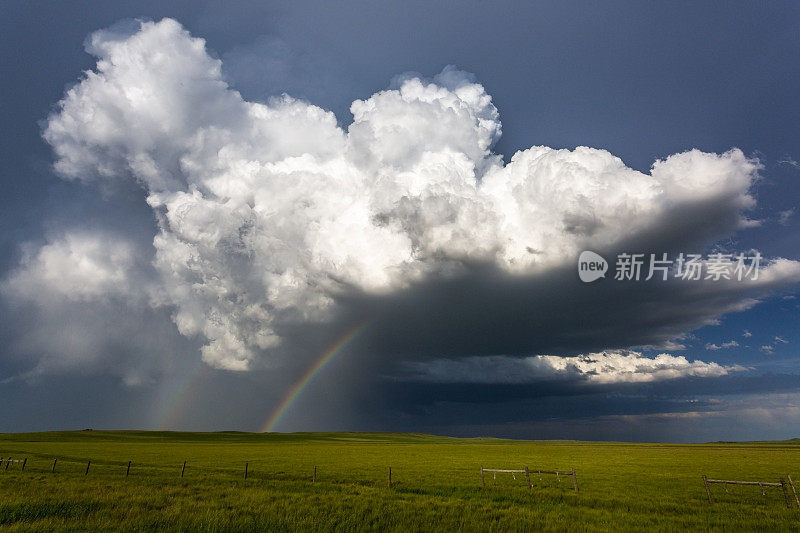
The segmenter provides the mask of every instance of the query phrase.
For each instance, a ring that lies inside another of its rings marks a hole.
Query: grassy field
[[[320,531],[447,530],[484,531],[531,530],[797,530],[800,526],[800,509],[787,509],[781,489],[768,489],[763,497],[758,487],[712,487],[716,503],[708,505],[700,475],[716,478],[773,481],[792,473],[800,481],[800,442],[691,445],[515,441],[488,439],[458,439],[420,435],[345,433],[317,434],[178,433],[88,431],[0,435],[0,456],[28,459],[24,472],[18,462],[0,470],[0,528],[11,530],[61,530],[90,529],[215,531],[220,530]],[[479,466],[488,468],[577,469],[580,492],[574,493],[570,479],[533,475],[534,489],[529,492],[523,475],[487,474],[485,490],[480,487]],[[393,488],[387,488],[387,467],[392,466]],[[311,483],[313,467],[317,466],[317,483]],[[245,462],[249,462],[248,480],[243,478]],[[125,474],[128,461],[133,461],[129,478]],[[183,461],[188,461],[184,477],[180,477]],[[57,461],[55,474],[51,472],[54,457]],[[85,476],[87,460],[92,466]]]

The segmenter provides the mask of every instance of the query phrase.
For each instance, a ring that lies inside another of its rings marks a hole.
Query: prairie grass
[[[559,531],[680,530],[797,530],[800,525],[800,509],[787,509],[781,489],[768,489],[763,497],[758,487],[712,486],[715,504],[708,504],[700,476],[774,482],[790,473],[800,481],[800,444],[794,441],[771,443],[722,443],[689,445],[464,439],[404,434],[350,433],[266,434],[84,431],[0,435],[0,457],[29,458],[24,472],[16,462],[0,469],[0,529],[15,531],[47,530],[302,531],[500,531],[535,530]],[[571,478],[532,474],[533,490],[529,492],[523,475],[486,474],[486,489],[480,489],[480,465],[488,468],[577,469],[580,492],[573,492]],[[392,466],[392,488],[387,488],[387,467]],[[314,465],[317,469],[317,483],[310,482]],[[133,461],[129,477],[125,476],[128,461]],[[180,477],[182,462],[187,462],[184,478]],[[244,479],[244,462],[248,462],[248,479]],[[50,470],[57,457],[55,474]],[[87,460],[92,466],[85,476]]]

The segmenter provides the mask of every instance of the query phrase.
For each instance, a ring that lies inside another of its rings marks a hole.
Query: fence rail
[[[485,472],[493,473],[496,477],[496,473],[511,473],[512,475],[517,473],[524,474],[530,491],[532,488],[532,484],[530,478],[531,473],[556,475],[560,481],[560,476],[572,476],[573,484],[573,488],[575,492],[579,492],[576,472],[574,468],[569,471],[547,470],[529,469],[527,466],[522,469],[488,469],[481,466],[480,469],[481,482],[482,488],[485,488]]]
[[[782,478],[777,482],[753,481],[729,480],[707,478],[707,475],[702,476],[709,504],[714,502],[713,500],[710,488],[710,484],[723,484],[727,493],[727,485],[760,486],[762,495],[766,495],[764,488],[781,488],[783,493],[786,504],[788,508],[792,508],[792,503],[787,488],[787,482]],[[788,485],[791,489],[798,508],[800,510],[800,500],[790,475],[787,475],[788,481]]]

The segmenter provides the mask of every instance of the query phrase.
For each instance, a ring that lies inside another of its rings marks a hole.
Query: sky
[[[2,132],[0,149],[0,400],[6,408],[0,432],[87,428],[273,431],[373,430],[522,438],[690,442],[800,438],[800,298],[800,196],[799,7],[794,3],[639,3],[491,5],[486,3],[140,2],[129,5],[78,1],[68,3],[4,2],[0,26]],[[587,257],[604,272],[579,269]]]

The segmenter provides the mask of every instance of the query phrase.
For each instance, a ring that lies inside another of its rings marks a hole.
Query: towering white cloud
[[[406,76],[393,88],[352,103],[353,123],[344,131],[332,113],[286,95],[265,103],[247,102],[221,79],[221,62],[208,56],[203,39],[193,38],[176,21],[143,22],[132,35],[101,31],[92,35],[87,50],[98,57],[97,67],[68,91],[43,133],[57,155],[55,168],[64,178],[111,185],[122,179],[140,182],[160,227],[154,242],[158,284],[150,293],[150,305],[173,308],[173,319],[182,335],[204,337],[203,359],[211,365],[243,371],[259,360],[268,362],[281,341],[280,324],[326,320],[335,309],[336,297],[346,291],[385,293],[406,287],[430,275],[456,271],[466,262],[485,262],[504,272],[531,275],[568,263],[584,248],[603,249],[657,232],[667,216],[683,208],[710,210],[709,222],[730,231],[748,222],[742,213],[755,203],[749,191],[760,167],[736,149],[720,155],[693,150],[657,161],[649,175],[633,170],[605,150],[580,147],[571,151],[538,146],[516,153],[507,166],[491,149],[502,131],[498,113],[485,89],[469,75],[449,67],[432,80]],[[800,278],[798,264],[786,262],[772,276],[773,286]],[[101,281],[115,275],[99,269]]]

